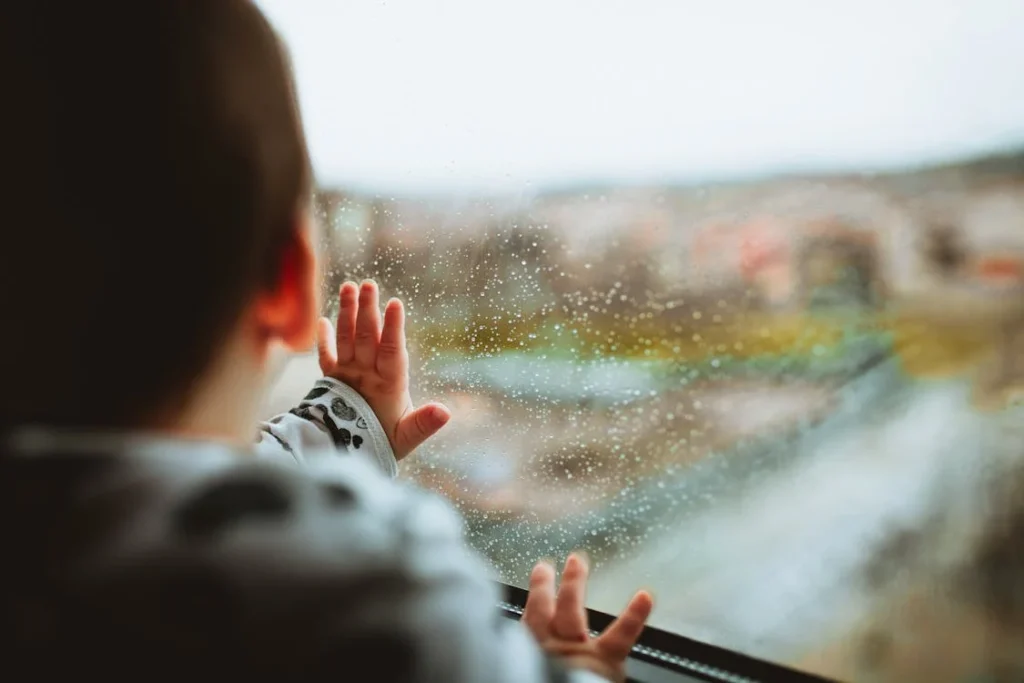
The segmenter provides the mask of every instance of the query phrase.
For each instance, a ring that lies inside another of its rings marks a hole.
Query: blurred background
[[[323,230],[328,314],[341,281],[371,277],[407,303],[415,398],[444,400],[456,417],[446,431],[402,464],[402,474],[450,498],[464,514],[470,540],[493,564],[496,577],[522,587],[534,561],[585,548],[595,566],[588,605],[615,613],[635,588],[648,587],[658,599],[652,625],[761,657],[844,679],[952,681],[980,673],[1019,681],[1024,664],[1024,409],[1024,77],[1024,5],[1014,2],[659,2],[439,2],[263,0],[291,50],[319,182],[315,208]],[[313,356],[294,358],[269,398],[267,414],[290,408],[319,373]]]

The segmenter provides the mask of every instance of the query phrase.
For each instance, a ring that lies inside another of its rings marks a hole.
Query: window
[[[402,465],[403,474],[449,497],[465,515],[471,540],[508,584],[523,586],[533,561],[583,547],[594,565],[589,606],[615,613],[638,586],[654,590],[657,628],[793,667],[845,679],[954,681],[996,658],[1013,667],[1024,629],[1021,491],[1024,484],[1024,85],[1023,4],[1006,0],[850,2],[822,7],[796,0],[720,2],[530,0],[475,2],[263,0],[291,47],[319,182],[329,293],[343,280],[371,277],[408,304],[415,397],[446,401],[455,417],[448,429]],[[300,397],[317,371],[313,357],[295,358],[274,398],[281,405]],[[903,669],[919,641],[936,672]]]

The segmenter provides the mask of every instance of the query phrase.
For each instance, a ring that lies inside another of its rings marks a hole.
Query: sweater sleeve
[[[301,402],[289,412],[278,415],[260,425],[255,448],[258,456],[271,460],[303,464],[314,458],[332,454],[350,456],[370,462],[384,475],[392,478],[397,475],[397,462],[385,431],[370,407],[356,391],[340,381],[330,378],[320,378]]]

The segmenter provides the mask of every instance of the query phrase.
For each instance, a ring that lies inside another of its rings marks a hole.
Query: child
[[[339,680],[347,675],[384,681],[624,680],[624,662],[651,609],[650,596],[640,592],[606,633],[591,639],[582,602],[587,565],[571,555],[556,596],[552,567],[537,565],[523,626],[498,616],[496,588],[462,539],[456,514],[435,497],[389,481],[400,461],[450,417],[439,404],[414,409],[409,399],[402,306],[393,300],[380,318],[375,285],[344,285],[336,333],[317,317],[318,276],[309,210],[312,180],[289,67],[271,27],[249,0],[100,0],[88,3],[7,3],[3,11],[7,104],[4,149],[7,237],[3,253],[5,327],[0,516],[6,548],[2,593],[6,668],[43,680],[85,673],[111,680],[209,678]],[[253,458],[253,425],[275,349],[306,350],[316,339],[325,376],[295,410],[261,426]]]

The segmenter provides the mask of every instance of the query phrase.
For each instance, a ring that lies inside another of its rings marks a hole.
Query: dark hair
[[[3,159],[4,227],[2,312],[3,328],[2,425],[37,423],[69,427],[134,427],[183,405],[195,381],[211,365],[253,295],[275,283],[285,250],[294,239],[299,208],[310,199],[312,180],[290,66],[280,41],[257,7],[248,0],[98,0],[87,2],[4,3],[4,64],[5,114]]]

